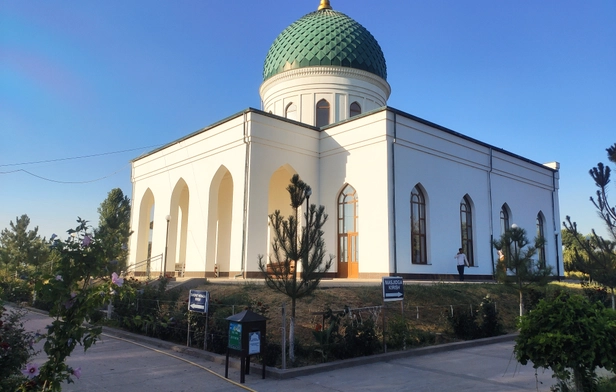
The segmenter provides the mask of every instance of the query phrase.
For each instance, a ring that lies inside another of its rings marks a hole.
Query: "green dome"
[[[265,60],[263,74],[263,80],[289,70],[313,66],[342,66],[366,71],[377,75],[386,80],[386,62],[382,51],[378,43],[371,33],[360,24],[346,15],[328,8],[324,8],[304,16],[285,29],[276,39],[270,48]]]

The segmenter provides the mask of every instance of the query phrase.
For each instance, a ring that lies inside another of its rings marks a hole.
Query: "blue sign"
[[[399,301],[404,299],[404,292],[403,277],[383,277],[383,301]]]
[[[196,312],[207,313],[208,309],[209,297],[209,291],[194,290],[190,290],[189,295],[188,306],[188,310]]]

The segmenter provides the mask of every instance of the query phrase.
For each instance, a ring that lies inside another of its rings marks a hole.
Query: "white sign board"
[[[249,350],[248,354],[251,355],[260,353],[260,333],[261,332],[258,331],[254,332],[250,332],[249,335]]]

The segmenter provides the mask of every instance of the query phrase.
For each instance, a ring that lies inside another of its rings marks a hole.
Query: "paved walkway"
[[[149,392],[162,391],[173,392],[196,391],[255,391],[292,392],[314,391],[318,392],[399,391],[471,391],[475,392],[490,391],[516,392],[521,391],[548,391],[552,383],[551,374],[541,372],[536,376],[533,367],[519,365],[512,356],[514,342],[508,341],[473,347],[465,345],[450,346],[447,351],[403,358],[381,357],[377,362],[305,375],[298,375],[287,379],[261,378],[260,372],[251,371],[244,384],[239,384],[239,371],[234,368],[229,368],[229,379],[224,378],[224,362],[212,361],[202,357],[174,351],[174,345],[124,333],[112,337],[113,330],[107,330],[100,341],[85,353],[77,348],[68,361],[72,367],[82,367],[82,376],[76,383],[66,385],[63,391],[106,392]],[[26,326],[29,330],[43,330],[50,320],[46,315],[28,312]]]

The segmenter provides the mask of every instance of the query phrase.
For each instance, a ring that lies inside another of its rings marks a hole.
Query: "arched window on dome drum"
[[[297,121],[297,106],[293,103],[289,103],[291,104],[288,104],[285,110],[285,117],[288,119]]]
[[[320,127],[328,125],[330,122],[330,105],[328,101],[324,99],[322,99],[316,103],[316,127]]]
[[[537,230],[536,237],[546,239],[544,234],[544,220],[541,212],[539,212],[536,218],[536,228]],[[539,248],[538,251],[539,262],[544,268],[546,264],[546,257],[545,242],[543,242]]]
[[[350,117],[353,117],[358,115],[361,114],[361,107],[357,102],[353,102],[350,106]]]
[[[415,186],[411,192],[411,256],[412,264],[427,264],[426,227],[426,222],[425,199],[423,193],[419,187]]]
[[[465,195],[461,201],[460,206],[460,214],[461,236],[461,246],[466,256],[470,266],[474,266],[473,237],[472,232],[473,234],[472,210],[471,203],[468,195]]]

